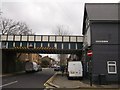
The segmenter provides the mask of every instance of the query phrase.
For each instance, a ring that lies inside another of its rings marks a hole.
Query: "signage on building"
[[[108,43],[108,40],[97,40],[94,42],[99,43]]]

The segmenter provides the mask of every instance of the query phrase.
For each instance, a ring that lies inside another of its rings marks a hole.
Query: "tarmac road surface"
[[[54,75],[54,73],[55,73],[53,69],[47,68],[48,69],[43,69],[43,71],[36,72],[34,73],[23,73],[18,75],[6,76],[2,77],[2,85],[0,85],[0,89],[2,86],[3,90],[5,88],[44,88],[44,84],[50,77]]]

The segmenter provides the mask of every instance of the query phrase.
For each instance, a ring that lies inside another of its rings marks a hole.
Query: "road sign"
[[[88,50],[87,52],[87,56],[91,57],[93,54],[92,50]]]

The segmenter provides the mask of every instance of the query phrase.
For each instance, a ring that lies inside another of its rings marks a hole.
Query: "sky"
[[[0,4],[0,8],[2,12],[2,13],[0,16],[7,18],[12,19],[16,21],[25,22],[28,26],[35,34],[44,35],[51,35],[55,34],[57,25],[63,25],[69,34],[74,35],[82,35],[82,31],[83,17],[84,7],[84,3],[117,3],[120,1],[118,0],[2,0],[2,2]]]
[[[28,26],[35,34],[46,35],[55,34],[56,27],[60,25],[64,26],[69,33],[75,35],[82,35],[83,14],[84,10],[84,4],[85,2],[90,3],[94,2],[95,3],[112,3],[116,3],[120,0],[2,0],[2,2],[0,6],[2,13],[3,11],[2,16],[4,17],[12,19],[16,21],[18,21],[25,22]]]

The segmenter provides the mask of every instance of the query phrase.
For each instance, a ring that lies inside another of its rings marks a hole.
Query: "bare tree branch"
[[[3,34],[7,34],[14,35],[12,34],[20,35],[18,34],[25,35],[29,35],[33,34],[31,29],[29,29],[26,23],[21,22],[17,22],[11,19],[1,18],[0,19],[1,21],[0,26],[0,30],[2,33]]]
[[[55,34],[58,35],[66,35],[71,34],[68,32],[69,28],[70,27],[63,25],[57,25],[56,27]],[[67,54],[58,54],[57,57],[59,58],[61,66],[62,65],[66,63]]]
[[[68,30],[69,30],[69,26],[61,25],[57,25],[55,30],[55,34],[58,35],[66,35],[70,34]]]

